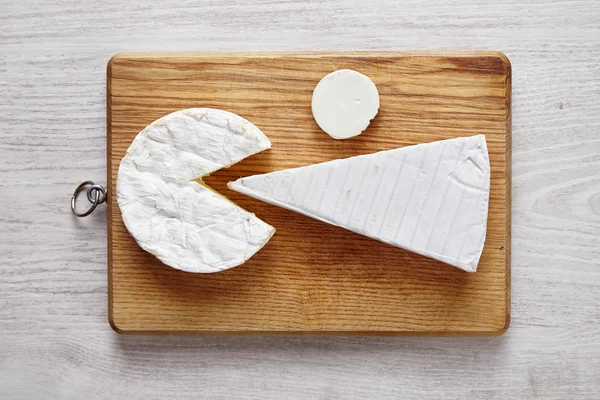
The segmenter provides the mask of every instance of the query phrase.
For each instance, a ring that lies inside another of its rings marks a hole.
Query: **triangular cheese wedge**
[[[412,146],[270,173],[242,178],[228,185],[231,189],[262,200],[401,248],[436,259],[469,272],[476,271],[485,241],[487,222],[490,181],[490,163],[484,134]]]
[[[217,109],[193,108],[175,112],[161,118],[149,125],[137,135],[121,161],[117,175],[116,196],[125,226],[140,246],[171,267],[185,271],[206,273],[219,271],[242,264],[266,244],[275,231],[272,227],[203,184],[201,180],[204,176],[271,147],[270,141],[257,127],[238,115]]]

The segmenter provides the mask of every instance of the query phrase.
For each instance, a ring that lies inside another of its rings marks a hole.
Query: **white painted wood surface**
[[[491,398],[598,399],[600,391],[600,6],[598,0],[474,1],[286,1],[261,0],[189,1],[161,0],[152,2],[0,0],[0,361],[0,399],[191,398],[446,398]],[[397,49],[491,49],[504,51],[513,63],[513,278],[512,327],[500,338],[123,337],[113,333],[107,322],[106,235],[104,210],[82,220],[72,217],[67,203],[76,184],[88,178],[105,184],[105,65],[112,54],[122,51],[169,51],[302,50]]]

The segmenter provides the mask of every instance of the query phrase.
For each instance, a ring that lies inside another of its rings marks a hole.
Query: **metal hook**
[[[84,217],[92,213],[96,208],[100,204],[104,203],[106,200],[106,190],[103,186],[94,184],[94,182],[90,181],[85,181],[78,186],[73,194],[71,198],[71,209],[74,214],[78,217]],[[87,199],[93,205],[85,212],[81,213],[76,210],[76,204],[77,198],[80,192],[84,190],[88,185],[87,194]]]
[[[99,201],[98,200],[98,204],[103,204],[106,200],[106,190],[103,186],[95,184],[92,183],[91,187],[88,188],[87,193],[87,197],[89,202],[93,204],[98,192],[102,193],[101,194],[101,197]]]

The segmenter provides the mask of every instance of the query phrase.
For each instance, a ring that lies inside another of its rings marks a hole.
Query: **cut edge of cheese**
[[[484,134],[411,146],[270,173],[241,178],[228,184],[228,188],[255,198],[355,232],[392,245],[435,259],[469,272],[476,272],[484,246],[487,227],[490,183],[490,168],[488,152]]]
[[[153,122],[136,136],[120,163],[116,183],[117,191],[116,196],[125,226],[141,248],[155,256],[165,264],[183,271],[205,273],[217,272],[243,264],[266,244],[274,233],[275,229],[205,184],[201,178],[219,169],[228,167],[249,156],[270,148],[271,142],[257,127],[238,115],[221,110],[204,108],[192,108],[171,113]]]

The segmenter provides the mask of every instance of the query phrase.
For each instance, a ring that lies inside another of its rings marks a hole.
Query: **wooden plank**
[[[179,53],[120,54],[110,60],[107,79],[108,177],[109,318],[114,329],[124,333],[351,334],[496,335],[508,328],[510,311],[510,190],[511,78],[510,63],[502,54],[493,52],[447,53],[410,53],[363,52],[357,53]],[[399,249],[227,190],[226,183],[241,176],[272,171],[420,143],[482,133],[487,137],[492,172],[488,233],[478,272],[469,274],[430,259]],[[142,251],[124,228],[114,194],[117,166],[135,135],[149,123],[167,113],[187,107],[214,107],[234,112],[253,122],[272,140],[273,148],[207,178],[206,183],[278,229],[268,245],[242,266],[216,274],[189,274],[166,267],[151,255]],[[381,95],[381,110],[367,131],[355,139],[340,142],[329,138],[314,122],[310,109],[311,93],[319,79],[331,71],[343,68],[355,69],[372,77]]]

